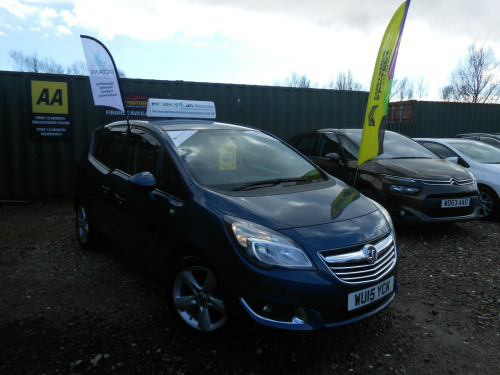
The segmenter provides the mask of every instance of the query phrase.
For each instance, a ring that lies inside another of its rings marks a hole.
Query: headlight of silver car
[[[224,218],[237,245],[251,262],[258,266],[266,268],[277,267],[297,269],[315,269],[308,257],[300,247],[294,241],[283,235],[268,228],[249,221],[230,216],[225,216]]]

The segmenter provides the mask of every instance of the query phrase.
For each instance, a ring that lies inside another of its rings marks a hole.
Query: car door
[[[170,241],[165,241],[178,233],[175,223],[175,212],[182,206],[185,189],[177,171],[170,159],[167,151],[153,134],[145,129],[139,128],[133,128],[128,139],[124,159],[123,170],[117,170],[113,173],[111,187],[116,199],[114,219],[120,227],[115,236],[115,243],[129,255],[150,265],[158,264],[158,259],[167,259]],[[148,188],[135,185],[130,182],[138,174],[143,174],[148,171],[157,180],[154,188]]]
[[[103,128],[97,131],[94,136],[92,142],[91,156],[89,154],[89,162],[93,168],[85,168],[85,182],[89,204],[89,210],[94,227],[107,236],[116,232],[116,227],[117,223],[114,221],[116,201],[111,186],[115,171],[120,168],[127,134],[127,130],[125,126],[120,126],[109,128]]]

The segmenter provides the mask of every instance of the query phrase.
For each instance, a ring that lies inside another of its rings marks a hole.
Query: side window
[[[157,175],[157,160],[160,147],[159,144],[153,136],[143,131],[133,130],[129,139],[125,159],[124,171],[132,176],[137,173],[149,171],[156,177]]]
[[[126,137],[126,129],[122,127],[112,129],[104,128],[97,132],[96,133],[93,140],[92,155],[102,164],[108,168],[111,169],[119,168],[121,159],[122,152]]]
[[[341,153],[341,149],[339,141],[337,135],[334,133],[326,133],[321,136],[319,144],[319,156],[323,157],[330,153],[336,153],[340,156],[342,155]]]
[[[186,199],[186,189],[178,172],[177,169],[172,161],[165,151],[160,153],[159,164],[157,179],[157,188],[171,195],[182,199]]]
[[[310,135],[305,135],[300,138],[296,144],[295,148],[305,155],[312,156],[317,156],[316,149],[315,147],[318,136],[317,134],[308,134]]]
[[[432,142],[422,142],[423,145],[431,151],[433,152],[441,158],[446,159],[444,158],[453,157],[457,157],[457,155],[452,151],[446,147],[442,145]]]
[[[492,145],[496,147],[500,147],[500,141],[496,139],[489,137],[479,137],[479,140],[485,143]]]
[[[359,152],[358,146],[357,146],[348,138],[342,135],[339,135],[340,139],[345,155],[346,158],[352,160],[357,160]]]

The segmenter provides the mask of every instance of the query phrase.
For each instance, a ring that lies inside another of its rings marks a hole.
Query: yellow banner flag
[[[400,42],[408,9],[410,4],[410,0],[406,0],[397,10],[391,20],[384,34],[378,54],[372,79],[365,117],[357,164],[359,166],[364,162],[383,153],[383,138],[388,105],[394,71]]]

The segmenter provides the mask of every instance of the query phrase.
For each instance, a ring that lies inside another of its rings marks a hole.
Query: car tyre
[[[212,270],[202,258],[196,257],[191,257],[181,260],[176,266],[170,285],[170,305],[176,317],[188,328],[193,332],[204,334],[212,334],[218,332],[222,332],[227,325],[228,316],[224,301],[219,293],[219,289],[216,277]]]
[[[486,186],[479,186],[479,218],[483,220],[494,220],[498,218],[499,209],[500,201],[498,197],[494,191],[490,188]]]
[[[76,217],[75,221],[77,238],[79,243],[83,248],[88,250],[95,249],[97,246],[96,234],[92,228],[88,214],[88,208],[82,204],[78,204],[76,207]]]

